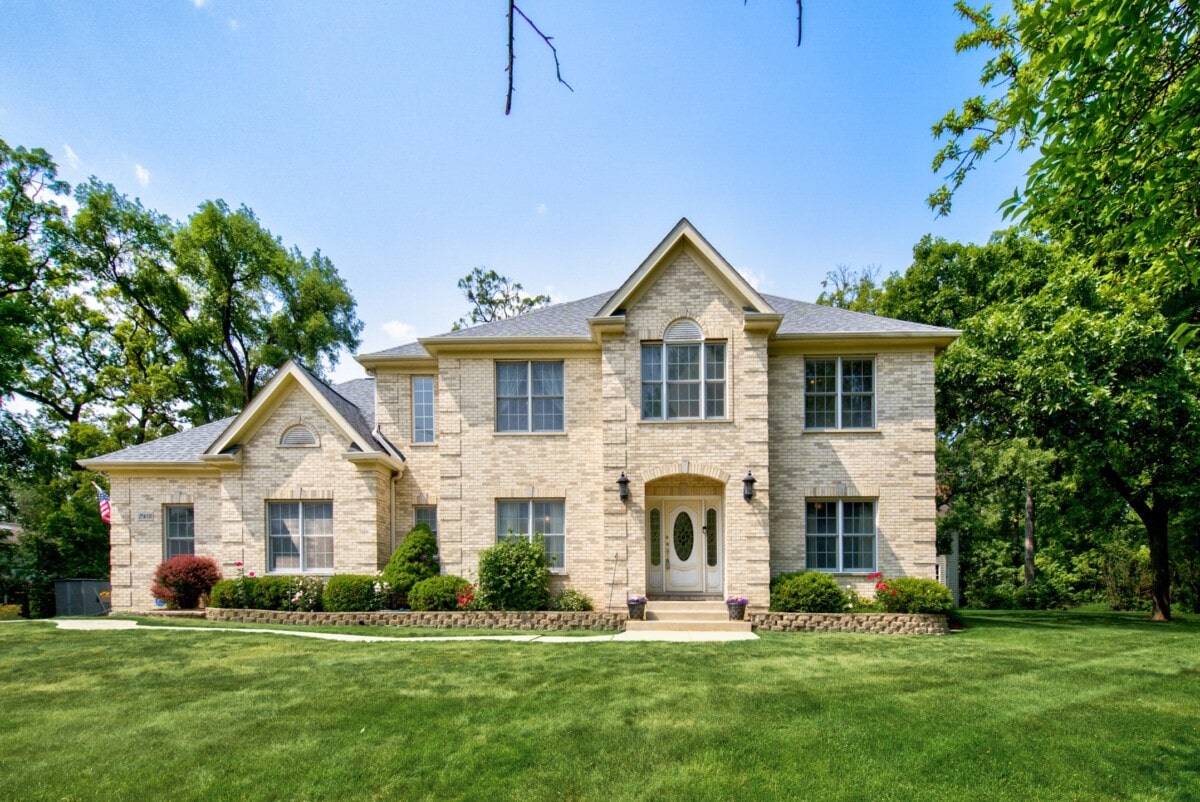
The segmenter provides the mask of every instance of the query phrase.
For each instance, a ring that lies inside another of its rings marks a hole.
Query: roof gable
[[[595,317],[600,318],[616,315],[636,302],[674,259],[677,253],[686,249],[692,254],[700,268],[739,308],[758,314],[773,314],[775,310],[728,262],[700,233],[686,218],[682,218],[600,309]]]
[[[359,408],[319,380],[295,361],[290,359],[276,373],[267,384],[204,453],[208,455],[217,455],[235,445],[242,443],[261,427],[293,388],[298,387],[308,394],[321,411],[343,432],[355,447],[364,452],[374,452],[380,449]]]

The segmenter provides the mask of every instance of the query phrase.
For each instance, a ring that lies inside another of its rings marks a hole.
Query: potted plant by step
[[[627,597],[627,603],[629,619],[634,620],[644,620],[647,601],[646,596],[640,596],[636,597]]]
[[[727,597],[726,602],[729,618],[732,621],[741,621],[745,620],[746,607],[749,600],[745,597]]]

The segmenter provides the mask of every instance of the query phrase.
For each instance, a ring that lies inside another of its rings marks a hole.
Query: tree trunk
[[[1147,531],[1150,549],[1151,589],[1153,604],[1152,621],[1168,622],[1171,618],[1170,605],[1170,587],[1171,583],[1168,538],[1168,505],[1155,497],[1148,520],[1144,521]]]
[[[1030,480],[1026,479],[1025,486],[1024,545],[1024,585],[1028,587],[1033,584],[1036,577],[1035,557],[1036,549],[1034,529],[1034,498],[1032,486]]]

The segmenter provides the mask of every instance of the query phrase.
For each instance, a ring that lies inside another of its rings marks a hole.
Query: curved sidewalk
[[[408,643],[462,641],[498,641],[540,643],[588,643],[620,641],[721,642],[759,639],[754,633],[738,632],[623,632],[612,635],[580,636],[562,636],[537,634],[438,636],[395,637],[256,628],[153,626],[142,626],[136,620],[98,618],[94,619],[53,619],[58,629],[91,631],[114,630],[221,632],[270,634],[346,642],[397,642]]]

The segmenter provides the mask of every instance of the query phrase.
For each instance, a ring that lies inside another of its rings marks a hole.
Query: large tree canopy
[[[958,50],[985,49],[993,52],[980,77],[989,92],[968,99],[934,126],[934,135],[950,137],[933,162],[935,171],[949,168],[948,183],[928,198],[932,208],[947,214],[955,191],[985,155],[997,148],[1038,149],[1025,184],[1006,203],[1007,209],[1080,256],[1085,255],[1110,269],[1134,274],[1156,286],[1200,282],[1200,79],[1200,10],[1195,3],[1172,0],[1079,0],[1017,1],[1013,13],[995,20],[988,8],[974,9],[961,0],[955,6],[973,28],[958,39]],[[1197,318],[1195,306],[1168,310],[1169,322],[1191,332]]]

